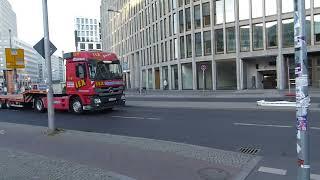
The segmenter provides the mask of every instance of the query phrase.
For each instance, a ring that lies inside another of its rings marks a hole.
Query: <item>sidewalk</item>
[[[222,179],[239,180],[244,179],[259,161],[260,157],[238,153],[203,147],[165,141],[114,135],[82,132],[68,130],[54,136],[48,136],[43,133],[44,128],[35,126],[5,123],[0,122],[0,179],[8,180],[15,179],[79,179],[108,179],[112,180],[116,179],[127,180],[135,179],[144,180],[194,180],[213,179],[218,180]]]
[[[208,97],[215,98],[280,98],[285,97],[285,95],[290,91],[286,90],[263,89],[247,90],[219,90],[213,91],[191,90],[147,90],[143,91],[140,95],[137,89],[128,89],[125,94],[129,97],[179,97],[183,98],[186,97],[190,98],[194,97],[201,98],[199,97],[208,98]],[[309,93],[311,97],[320,97],[320,89],[309,89]],[[295,93],[295,89],[291,89],[291,93]]]
[[[290,107],[268,106],[257,106],[257,102],[189,102],[167,101],[151,101],[147,99],[143,101],[138,101],[130,100],[126,102],[126,106],[139,107],[143,107],[164,108],[174,108],[195,109],[220,110],[229,110],[227,109],[234,110],[266,110],[287,111],[296,111],[296,107]],[[309,108],[310,111],[320,112],[320,104],[318,103],[311,103],[311,104]]]

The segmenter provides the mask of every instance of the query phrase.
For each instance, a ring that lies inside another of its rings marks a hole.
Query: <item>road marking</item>
[[[243,123],[233,123],[234,125],[239,126],[249,126],[264,127],[269,127],[284,128],[293,128],[294,126],[276,125],[260,124]],[[318,127],[310,127],[310,129],[316,130],[320,130],[320,128]],[[297,136],[298,138],[298,135]]]
[[[5,134],[5,130],[0,130],[0,135],[4,135]]]
[[[234,123],[234,125],[245,126],[249,126],[264,127],[270,127],[285,128],[291,128],[294,126],[290,126],[278,125],[273,125],[261,124],[257,124],[243,123]]]
[[[258,170],[260,172],[275,174],[280,175],[286,175],[287,171],[287,170],[273,168],[265,167],[261,166]]]
[[[315,174],[311,174],[311,177],[309,177],[313,180],[320,180],[320,175]]]
[[[160,118],[156,118],[150,117],[151,118],[145,117],[136,117],[132,116],[134,117],[124,116],[113,116],[111,117],[116,118],[131,119],[135,119],[146,120],[144,119],[151,120],[160,120]]]

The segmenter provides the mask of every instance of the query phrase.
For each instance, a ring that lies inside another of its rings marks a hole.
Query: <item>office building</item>
[[[75,20],[75,29],[74,33],[75,37],[75,44],[77,51],[88,51],[101,50],[101,41],[100,24],[99,20],[94,18],[80,17],[76,17]]]
[[[290,81],[294,80],[294,12],[294,1],[284,0],[152,0],[122,0],[118,1],[102,0],[101,5],[101,13],[103,50],[116,52],[123,64],[128,64],[126,71],[126,81],[129,88],[145,87],[149,89],[192,90],[247,89],[286,89]],[[309,86],[316,88],[320,88],[320,0],[306,0],[306,24],[308,51],[309,77]],[[163,87],[164,81],[168,81],[168,88]]]

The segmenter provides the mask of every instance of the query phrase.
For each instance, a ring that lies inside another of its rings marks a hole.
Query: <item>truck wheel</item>
[[[78,114],[82,114],[83,112],[83,108],[81,100],[78,98],[74,98],[71,103],[71,109],[73,113]]]
[[[41,112],[41,113],[45,112],[45,108],[43,102],[40,98],[37,98],[35,101],[34,108],[37,112]]]
[[[5,103],[4,102],[0,102],[0,109],[5,109]]]

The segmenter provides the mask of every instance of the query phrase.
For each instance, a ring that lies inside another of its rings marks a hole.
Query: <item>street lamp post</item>
[[[295,46],[295,62],[296,66],[295,70],[296,78],[296,110],[297,132],[297,143],[298,167],[298,180],[310,180],[310,172],[309,137],[309,129],[308,114],[308,110],[310,99],[308,92],[308,66],[306,38],[305,17],[305,0],[294,0],[295,5],[294,20],[294,30],[295,38],[294,36]]]

